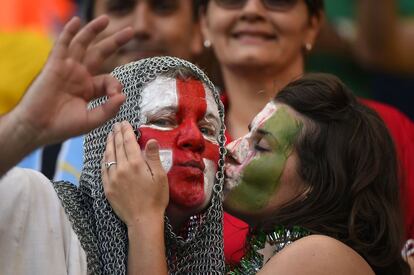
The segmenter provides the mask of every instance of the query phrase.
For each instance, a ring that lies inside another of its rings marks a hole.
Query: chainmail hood
[[[86,254],[89,274],[126,274],[128,243],[127,230],[125,224],[116,216],[105,197],[101,176],[101,163],[105,149],[106,139],[115,122],[129,121],[135,130],[144,122],[140,120],[140,109],[141,93],[146,84],[163,74],[178,68],[184,68],[188,69],[211,90],[218,107],[221,126],[218,139],[220,154],[216,179],[213,188],[211,203],[203,213],[191,217],[187,226],[187,237],[176,236],[166,217],[165,234],[167,257],[170,274],[221,274],[225,272],[222,235],[222,191],[225,148],[224,125],[224,109],[219,97],[219,93],[212,83],[202,71],[194,65],[181,59],[170,57],[154,57],[127,64],[116,68],[111,74],[121,82],[126,100],[115,117],[86,135],[84,143],[84,165],[78,187],[66,182],[55,182],[55,188],[59,197]],[[104,97],[91,102],[89,108],[95,108],[103,103],[108,99]]]

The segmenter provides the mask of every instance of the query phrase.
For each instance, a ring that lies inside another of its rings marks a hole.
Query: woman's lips
[[[252,39],[271,40],[276,39],[276,35],[274,33],[265,31],[255,30],[237,30],[231,34],[233,38],[238,39]]]

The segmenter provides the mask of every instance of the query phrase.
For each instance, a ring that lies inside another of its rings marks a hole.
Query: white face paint
[[[178,104],[176,81],[175,79],[162,76],[159,76],[153,81],[148,84],[143,90],[141,94],[141,103],[140,105],[141,113],[140,117],[141,121],[147,121],[156,116],[160,117],[167,116],[171,114],[176,112]],[[166,126],[162,127],[158,125],[153,124],[149,125],[143,125],[140,127],[150,127],[158,130],[162,130],[166,131],[172,129],[172,127]],[[160,96],[160,91],[162,91],[162,96]]]
[[[163,167],[165,171],[166,172],[168,173],[172,166],[173,161],[172,158],[172,151],[170,150],[159,150],[160,159]]]
[[[266,120],[270,117],[276,112],[277,108],[277,107],[273,101],[272,101],[268,103],[261,112],[259,112],[252,121],[251,125],[251,129],[249,135],[251,135],[251,133],[256,131],[264,122]]]
[[[240,183],[240,179],[246,163],[250,163],[252,159],[256,157],[254,150],[252,150],[251,138],[253,133],[255,133],[260,126],[277,111],[277,106],[273,102],[269,102],[256,117],[252,120],[251,127],[249,133],[242,137],[234,141],[227,145],[227,150],[232,156],[240,165],[235,165],[227,163],[225,166],[226,178],[224,189],[225,193],[229,192],[229,191],[235,187]]]
[[[215,135],[209,136],[210,135],[205,135],[206,139],[210,141],[215,144],[218,144],[217,140],[219,132],[220,126],[220,122],[218,115],[219,114],[218,107],[214,98],[211,90],[204,84],[203,84],[206,95],[207,108],[205,117],[205,121],[210,125],[214,125],[213,126],[215,130]]]
[[[216,170],[214,162],[208,159],[203,158],[203,161],[205,165],[204,182],[205,201],[201,208],[204,208],[209,202],[211,197],[213,186],[215,181],[215,177],[217,170]]]
[[[175,79],[160,76],[146,86],[141,93],[141,102],[140,106],[141,112],[141,121],[147,122],[149,118],[156,116],[162,117],[162,115],[168,116],[172,111],[177,109],[178,102]],[[172,150],[159,150],[160,158],[163,168],[167,172],[171,169],[173,160],[172,159]],[[162,127],[152,124],[150,125],[143,125],[140,127],[149,127],[155,129],[164,131],[171,130],[173,127]],[[163,92],[162,96],[158,96],[161,90]]]

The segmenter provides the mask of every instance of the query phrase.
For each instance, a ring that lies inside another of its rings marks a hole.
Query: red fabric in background
[[[405,115],[395,108],[389,105],[366,99],[360,99],[361,102],[372,109],[376,111],[378,115],[382,118],[390,132],[396,146],[397,154],[401,169],[402,177],[402,181],[400,186],[402,202],[403,207],[406,233],[407,238],[411,238],[414,239],[414,201],[413,203],[414,195],[414,123]]]
[[[395,108],[388,105],[371,100],[365,99],[359,99],[362,103],[376,111],[383,120],[388,128],[395,143],[398,157],[403,175],[402,181],[400,186],[402,197],[402,201],[407,234],[407,238],[414,238],[414,205],[413,201],[414,195],[414,124],[410,119]],[[233,264],[237,264],[244,255],[244,249],[243,249],[248,231],[248,225],[235,217],[225,212],[224,215],[224,250],[226,263]],[[229,103],[227,97],[223,93],[222,100],[226,110]],[[226,132],[227,143],[232,142],[232,137]]]

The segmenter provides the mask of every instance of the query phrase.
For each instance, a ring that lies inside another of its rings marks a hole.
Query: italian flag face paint
[[[256,116],[251,125],[252,127],[249,134],[235,141],[228,146],[229,151],[238,163],[234,164],[226,164],[226,173],[227,177],[225,187],[226,196],[225,199],[225,205],[228,210],[232,212],[242,213],[258,213],[266,206],[269,201],[277,192],[277,188],[280,183],[280,179],[287,160],[292,151],[292,145],[302,127],[302,123],[289,113],[286,106],[280,105],[276,105],[271,102]],[[265,144],[265,150],[259,146]]]
[[[220,127],[218,109],[211,92],[198,80],[180,80],[161,76],[148,84],[143,90],[142,94],[141,113],[146,123],[140,127],[141,136],[139,142],[142,149],[149,139],[155,139],[159,142],[161,160],[168,176],[170,192],[170,202],[180,207],[201,209],[207,205],[210,199],[219,157],[219,150],[217,139]]]

